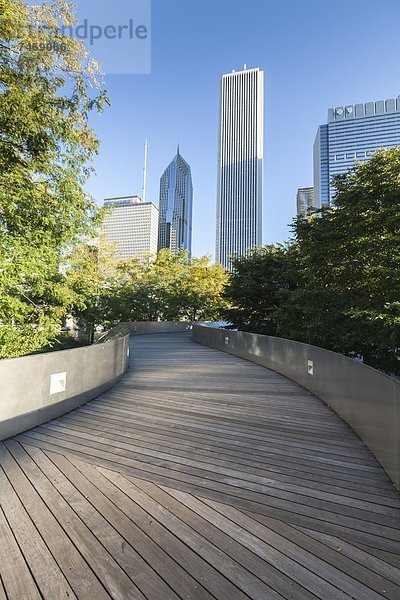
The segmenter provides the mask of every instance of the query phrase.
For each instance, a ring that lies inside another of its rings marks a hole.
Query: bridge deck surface
[[[379,465],[352,431],[317,398],[278,374],[230,355],[194,344],[186,334],[138,336],[132,340],[132,366],[126,377],[112,390],[70,414],[0,444],[0,597],[16,600],[32,598],[127,599],[169,600],[179,599],[212,600],[268,599],[320,600],[400,598],[400,499]]]

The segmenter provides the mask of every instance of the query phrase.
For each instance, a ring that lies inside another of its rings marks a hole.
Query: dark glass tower
[[[177,154],[162,175],[160,182],[159,219],[158,250],[168,248],[175,252],[182,250],[188,250],[191,257],[192,231],[192,214],[193,192],[191,173],[190,167],[180,154],[178,145]]]

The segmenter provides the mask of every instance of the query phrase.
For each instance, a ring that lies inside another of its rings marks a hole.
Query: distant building
[[[119,198],[109,198],[104,201],[104,206],[112,209],[106,217],[102,228],[108,242],[112,244],[117,244],[116,250],[118,255],[121,259],[138,258],[142,258],[148,255],[157,253],[158,225],[159,210],[152,202],[144,202],[137,196],[130,196]]]
[[[346,172],[355,165],[357,161],[367,161],[378,148],[392,148],[400,145],[400,96],[399,98],[331,108],[328,112],[328,123],[320,126],[318,129],[314,145],[314,190],[316,207],[329,206],[332,202],[335,192],[332,183],[332,177]]]
[[[315,209],[314,200],[314,187],[306,187],[304,188],[299,188],[297,194],[297,216],[308,217],[309,215],[309,211]]]
[[[162,175],[160,182],[159,215],[158,250],[165,249],[169,249],[173,252],[188,250],[191,257],[192,237],[192,218],[193,188],[190,167],[180,154],[178,145],[177,154]]]
[[[231,255],[245,255],[247,250],[262,243],[263,162],[264,81],[264,72],[257,68],[245,70],[223,75],[220,90],[220,115],[216,236],[216,262],[222,264],[226,269],[231,269]]]

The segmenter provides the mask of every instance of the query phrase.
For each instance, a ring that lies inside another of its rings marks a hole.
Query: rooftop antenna
[[[248,70],[247,69],[247,64],[244,64],[244,71]]]
[[[144,156],[143,177],[142,198],[142,202],[145,202],[146,198],[146,194],[147,176],[147,155],[148,145],[148,141],[146,138],[144,148]]]

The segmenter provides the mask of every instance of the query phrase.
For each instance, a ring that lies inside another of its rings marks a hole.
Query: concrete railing
[[[170,321],[166,322],[150,321],[143,321],[141,322],[134,322],[124,323],[124,325],[128,327],[131,335],[140,335],[164,333],[169,333],[189,331],[193,328],[193,323],[188,321],[174,322]]]
[[[320,398],[351,426],[378,460],[397,488],[400,489],[400,383],[374,369],[339,354],[313,346],[280,338],[234,331],[224,330],[195,325],[193,329],[193,340],[199,343],[240,357],[276,371],[299,384]]]
[[[108,389],[120,379],[127,369],[129,342],[129,330],[125,327],[118,326],[92,346],[28,356],[0,361],[0,440],[29,429],[61,415],[96,397]]]

